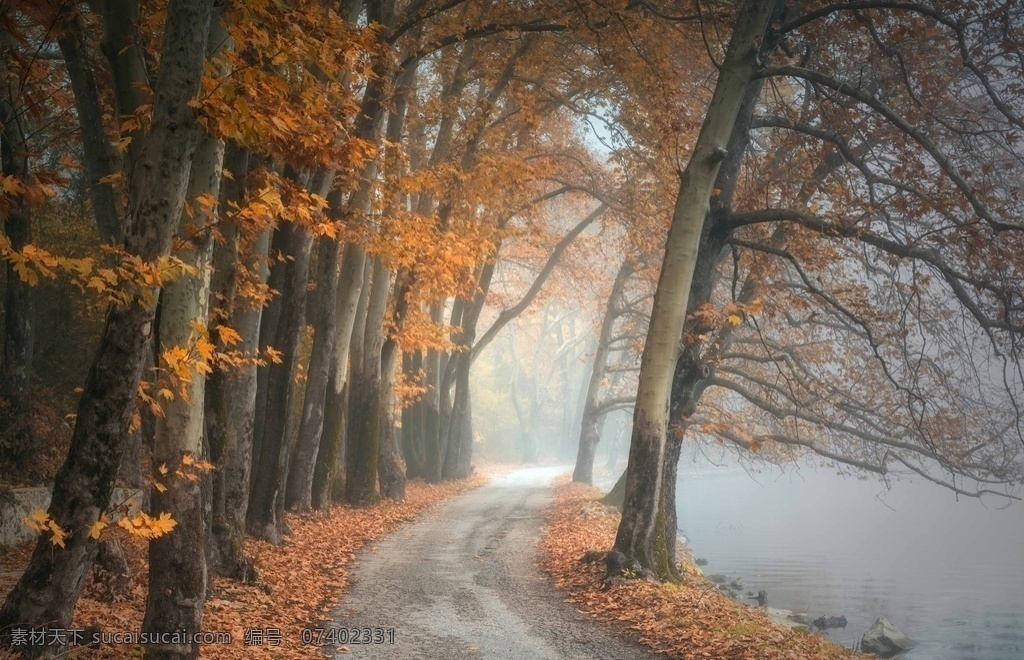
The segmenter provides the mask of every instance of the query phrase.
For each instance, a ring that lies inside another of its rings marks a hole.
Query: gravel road
[[[339,629],[394,628],[394,644],[333,644],[345,647],[335,658],[367,657],[443,659],[465,658],[538,659],[645,659],[655,657],[627,641],[616,637],[563,601],[537,566],[536,542],[540,539],[545,509],[551,502],[550,481],[565,468],[533,468],[495,477],[489,484],[446,502],[414,522],[366,548],[357,559],[351,591],[333,613],[330,625]]]

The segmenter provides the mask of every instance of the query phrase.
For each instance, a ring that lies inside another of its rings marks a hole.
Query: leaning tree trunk
[[[198,632],[201,628],[207,583],[205,520],[200,481],[173,476],[163,490],[154,488],[149,492],[152,514],[168,512],[177,523],[173,533],[149,541],[149,587],[142,629],[147,632],[174,630]],[[206,326],[210,283],[209,265],[211,261],[213,241],[202,212],[182,215],[178,236],[182,244],[177,257],[195,269],[194,273],[182,274],[162,290],[158,335],[161,352],[177,348],[195,354],[195,343],[205,339],[193,328]],[[174,398],[164,403],[164,414],[157,419],[153,450],[154,465],[168,465],[172,476],[177,469],[185,469],[183,459],[201,459],[203,452],[205,373],[197,363],[186,382],[179,382]],[[192,201],[204,194],[217,195],[219,191],[224,152],[224,142],[207,134],[198,148],[192,166],[187,198]],[[146,657],[173,660],[199,657],[199,644],[191,642],[149,644]],[[210,34],[226,34],[218,24]]]
[[[665,548],[663,477],[670,391],[703,224],[716,178],[727,149],[747,86],[756,74],[758,48],[778,0],[748,0],[740,9],[735,29],[719,72],[719,77],[691,158],[681,177],[680,186],[654,302],[651,320],[642,358],[629,459],[623,513],[613,550],[608,557],[608,574],[616,574],[626,568],[651,574],[668,580],[673,574]]]
[[[118,244],[122,239],[121,215],[118,210],[120,202],[118,188],[112,185],[101,183],[102,179],[115,173],[120,164],[116,149],[106,137],[103,110],[94,74],[88,60],[88,46],[84,41],[81,17],[73,13],[67,19],[68,23],[58,40],[59,46],[74,93],[76,110],[82,143],[82,152],[91,204],[96,221],[100,240],[108,244]]]
[[[601,385],[607,374],[608,361],[615,322],[620,315],[619,306],[626,282],[633,271],[632,261],[627,257],[623,261],[616,275],[606,306],[590,376],[582,418],[578,452],[573,477],[573,481],[591,484],[593,477],[593,466],[596,447],[600,440],[598,425],[601,415],[599,410]]]
[[[465,349],[450,356],[445,368],[440,390],[442,417],[440,424],[441,447],[443,459],[442,478],[448,480],[464,478],[470,474],[472,453],[471,414],[469,390],[469,376],[472,362],[497,335],[503,327],[529,307],[538,295],[563,254],[578,236],[608,209],[608,204],[602,203],[571,229],[556,245],[528,291],[515,305],[501,312],[493,324],[476,340],[477,325],[495,268],[495,262],[486,263],[481,270],[476,295],[463,305],[460,314],[456,315],[454,308],[452,326],[456,325],[456,318],[460,328],[458,341]],[[453,384],[455,388],[454,399],[448,399]],[[504,229],[504,223],[499,223],[498,229]]]
[[[712,322],[695,315],[698,309],[711,301],[719,262],[733,231],[728,219],[739,178],[740,169],[750,141],[750,131],[764,80],[759,78],[746,86],[727,149],[728,154],[718,173],[715,184],[718,194],[712,198],[700,241],[694,275],[691,284],[683,334],[680,340],[680,354],[674,368],[669,411],[670,431],[667,435],[662,487],[663,533],[656,534],[656,538],[664,540],[664,551],[671,571],[676,569],[678,527],[676,505],[678,466],[683,441],[692,416],[712,374],[712,369],[706,353],[707,342],[701,339],[713,332]],[[748,302],[752,297],[755,278],[748,275],[740,295],[741,300]],[[719,352],[727,345],[732,326],[728,326],[713,341]],[[762,52],[767,52],[773,48],[779,36],[773,32],[761,45]]]
[[[146,297],[109,309],[103,334],[80,400],[68,457],[56,477],[48,515],[68,533],[65,549],[55,549],[48,538],[40,538],[28,566],[0,610],[0,633],[7,644],[14,626],[68,628],[88,570],[96,554],[98,543],[88,532],[108,506],[123,452],[155,318],[154,290]],[[199,132],[194,110],[189,104],[199,91],[205,57],[207,36],[213,1],[171,0],[163,41],[165,47],[155,88],[153,120],[149,131],[140,142],[140,160],[130,180],[130,200],[134,213],[125,231],[125,250],[151,263],[168,254],[183,207],[190,168]],[[104,19],[115,22],[124,17],[113,12]]]
[[[442,403],[454,383],[454,396],[450,407],[442,406],[449,414],[442,420],[440,432],[444,436],[441,444],[443,448],[442,479],[447,481],[465,478],[470,474],[472,444],[471,439],[464,436],[471,423],[470,416],[469,378],[476,334],[476,328],[496,266],[493,260],[482,267],[475,296],[463,305],[459,319],[459,343],[465,349],[450,356],[441,383]]]

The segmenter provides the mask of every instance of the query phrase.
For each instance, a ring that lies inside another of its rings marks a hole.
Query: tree
[[[742,101],[744,88],[755,78],[758,49],[776,4],[754,0],[740,6],[735,28],[722,64],[712,100],[689,162],[680,177],[680,186],[642,359],[630,450],[622,521],[609,562],[609,572],[617,572],[622,567],[635,566],[663,577],[671,573],[667,556],[658,556],[656,534],[663,505],[662,487],[667,427],[668,405],[673,374],[700,237],[711,194]]]
[[[992,268],[1018,236],[1014,226],[999,219],[1008,209],[998,195],[986,196],[964,171],[993,172],[987,140],[964,139],[972,125],[1016,127],[1014,110],[1001,101],[999,78],[975,69],[965,20],[991,21],[1003,8],[976,8],[978,15],[942,14],[917,6],[896,8],[918,14],[921,31],[938,24],[955,47],[943,71],[965,70],[957,85],[944,84],[916,72],[934,70],[934,48],[911,41],[895,46],[907,23],[888,21],[886,12],[876,19],[836,6],[786,18],[778,32],[803,41],[804,66],[765,67],[763,75],[787,78],[766,117],[754,118],[750,127],[770,130],[787,145],[773,152],[755,151],[750,167],[768,183],[754,198],[793,200],[789,208],[734,212],[731,193],[714,196],[710,221],[732,252],[731,286],[716,299],[691,287],[690,324],[676,369],[672,400],[674,421],[687,430],[705,387],[730,391],[699,417],[699,430],[776,460],[793,460],[795,447],[812,451],[831,464],[844,464],[885,476],[894,465],[966,495],[1002,494],[1019,476],[1012,442],[1019,375],[993,379],[967,367],[967,352],[987,353],[1007,365],[1013,362],[1014,323],[991,324],[996,317],[1009,318],[1004,273]],[[847,20],[858,26],[866,36],[835,50],[830,31]],[[963,232],[974,233],[969,263],[946,234]],[[975,115],[954,121],[938,116],[937,107],[955,117],[962,102],[979,109]],[[965,444],[967,424],[979,424],[978,443]],[[672,493],[664,490],[667,517],[671,515]],[[854,60],[859,83],[847,82]],[[973,296],[963,285],[969,279],[977,287]],[[975,405],[984,399],[992,404],[985,411]],[[1012,159],[996,159],[1012,170]],[[708,256],[719,251],[703,244]],[[708,257],[706,271],[718,262]]]
[[[572,480],[588,484],[592,482],[593,472],[594,453],[600,438],[598,427],[601,404],[599,397],[602,381],[606,378],[609,354],[611,352],[615,322],[627,280],[635,268],[631,261],[627,256],[618,269],[608,298],[594,357],[594,364],[588,384],[579,440],[579,447]]]
[[[98,545],[89,531],[107,508],[124,447],[154,323],[154,289],[150,283],[128,304],[109,309],[103,336],[80,401],[70,452],[56,479],[48,516],[70,534],[62,551],[53,553],[49,540],[40,538],[28,567],[0,610],[0,619],[6,640],[15,625],[69,627],[72,612]],[[199,134],[195,113],[189,102],[198,94],[205,57],[212,2],[185,2],[174,0],[169,6],[163,40],[165,50],[155,86],[152,124],[140,141],[140,155],[129,184],[130,218],[125,233],[125,252],[146,264],[166,257],[183,208],[190,167]],[[134,7],[129,4],[121,11],[113,10],[103,18],[115,28],[130,20]]]
[[[28,137],[32,132],[28,122],[30,117],[22,89],[18,89],[18,81],[7,79],[18,69],[13,69],[0,80],[0,125],[2,132],[0,143],[0,162],[4,185],[3,195],[4,234],[11,250],[21,251],[31,242],[32,216],[30,197],[24,186],[33,184],[29,157],[33,150]],[[23,430],[31,371],[33,330],[30,284],[19,272],[14,262],[8,261],[6,267],[6,292],[4,302],[4,328],[3,359],[0,371],[0,403],[5,436],[11,436],[7,442],[15,446],[20,444],[16,438]],[[14,61],[5,45],[2,52],[5,60]]]
[[[177,390],[176,396],[163,404],[163,414],[157,420],[153,445],[153,463],[182,476],[169,487],[154,487],[150,493],[150,509],[170,514],[176,522],[175,532],[149,541],[149,587],[143,629],[150,632],[173,630],[201,631],[207,584],[206,520],[199,477],[187,469],[205,461],[204,440],[204,406],[206,379],[211,370],[214,345],[209,340],[207,322],[210,293],[210,271],[213,249],[212,223],[216,216],[216,200],[220,190],[225,148],[224,140],[204,132],[192,160],[184,207],[176,237],[181,244],[176,254],[190,270],[161,289],[158,329],[160,364]],[[155,658],[198,658],[199,643],[151,643],[147,654]],[[223,13],[216,10],[210,20],[208,58],[227,45],[227,31],[222,24]],[[220,78],[229,73],[221,69]]]

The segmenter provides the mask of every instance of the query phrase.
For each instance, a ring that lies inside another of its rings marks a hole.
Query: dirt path
[[[337,653],[336,658],[364,657],[417,658],[645,659],[654,657],[627,641],[617,638],[564,602],[537,567],[535,542],[540,538],[545,508],[551,503],[550,481],[562,468],[535,468],[498,476],[489,484],[450,501],[362,552],[354,569],[352,590],[332,615],[332,625],[342,629],[384,628],[394,630],[394,644],[384,632],[384,644],[354,644],[342,637],[347,652]]]

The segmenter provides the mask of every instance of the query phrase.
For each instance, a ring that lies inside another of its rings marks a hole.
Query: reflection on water
[[[696,556],[710,560],[704,572],[743,577],[745,590],[767,589],[770,605],[818,615],[846,615],[848,628],[829,632],[833,640],[851,647],[878,616],[886,616],[920,645],[906,656],[910,660],[1024,659],[1024,502],[999,511],[1002,502],[955,499],[952,493],[928,483],[897,481],[889,491],[879,481],[839,477],[828,471],[803,470],[749,475],[739,470],[711,472],[684,465],[679,476],[678,500],[679,524]]]

